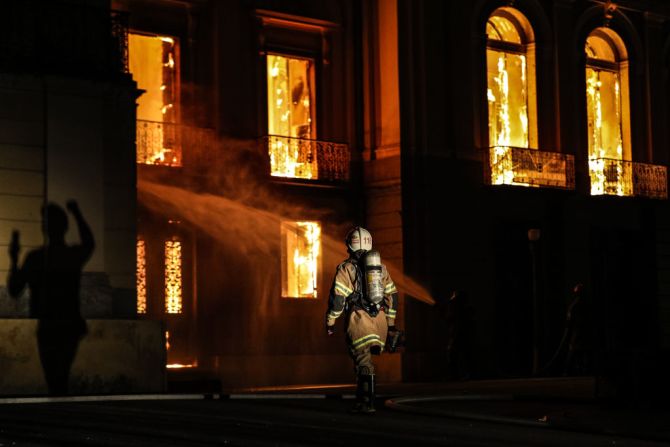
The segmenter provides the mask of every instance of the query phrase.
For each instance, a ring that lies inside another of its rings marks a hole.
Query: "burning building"
[[[270,7],[263,2],[162,2],[129,0],[113,2],[113,8],[127,14],[129,21],[128,56],[130,73],[141,91],[137,112],[138,218],[137,255],[138,317],[166,321],[168,367],[172,377],[206,374],[229,386],[350,381],[349,367],[340,345],[322,337],[329,287],[337,264],[347,256],[342,237],[353,223],[366,222],[373,232],[379,229],[375,240],[387,260],[402,272],[402,235],[400,210],[397,50],[394,42],[378,47],[382,34],[397,33],[395,3],[365,4],[365,13],[354,3],[301,4],[290,2]],[[401,380],[400,356],[387,356],[382,361],[382,373],[387,380]],[[381,82],[379,89],[369,87]]]
[[[658,98],[664,96],[662,36],[667,11],[655,3],[647,10],[601,2],[542,2],[537,1],[457,3],[385,1],[309,4],[282,2],[152,4],[135,1],[119,2],[118,7],[129,12],[132,32],[170,40],[182,58],[169,79],[180,79],[180,105],[165,96],[155,109],[181,110],[182,165],[140,166],[140,204],[145,203],[147,231],[162,218],[164,228],[191,233],[181,237],[194,265],[182,264],[192,276],[184,282],[185,311],[173,323],[191,345],[189,354],[174,363],[212,370],[225,382],[284,383],[347,380],[330,366],[343,360],[327,342],[318,338],[329,280],[337,260],[337,238],[351,222],[365,222],[384,256],[402,272],[419,279],[438,300],[454,289],[469,290],[475,315],[472,370],[482,376],[535,374],[559,342],[571,282],[585,282],[597,308],[609,310],[592,321],[594,334],[618,346],[620,334],[602,329],[625,318],[621,300],[609,303],[603,296],[644,287],[634,327],[663,327],[654,308],[662,297],[657,260],[662,252],[649,235],[661,231],[667,188],[664,119],[667,113]],[[413,335],[406,354],[383,359],[383,380],[439,378],[445,368],[438,313],[406,289],[406,326]],[[177,188],[197,186],[198,195],[179,197]],[[168,229],[154,245],[155,254],[172,235]],[[191,143],[183,136],[210,134]],[[253,223],[251,235],[237,217]],[[170,64],[165,52],[155,63]],[[159,211],[170,205],[173,216]],[[158,257],[153,268],[164,268]]]
[[[92,214],[93,232],[105,240],[88,265],[108,291],[106,315],[162,324],[160,345],[171,380],[208,376],[227,387],[351,381],[349,364],[340,344],[322,336],[327,297],[335,267],[346,255],[342,238],[352,224],[366,225],[401,291],[400,325],[410,334],[405,353],[380,356],[380,381],[433,380],[446,374],[444,321],[432,303],[446,299],[454,289],[468,292],[472,312],[470,375],[481,377],[526,376],[540,373],[561,339],[570,286],[583,282],[592,310],[589,324],[591,363],[580,372],[594,375],[620,364],[653,369],[668,347],[665,242],[670,222],[667,207],[667,120],[670,10],[663,2],[543,1],[537,0],[454,2],[403,0],[325,1],[112,0],[95,3],[104,21],[79,20],[73,11],[56,15],[102,33],[99,39],[53,38],[61,46],[36,58],[6,58],[2,64],[30,81],[35,114],[14,121],[40,123],[44,130],[22,134],[20,145],[55,149],[20,152],[6,148],[3,167],[22,185],[34,176],[40,187],[7,189],[0,229],[19,224],[34,236],[40,219],[23,208],[27,199],[37,210],[42,202],[75,196]],[[90,100],[102,105],[98,121],[81,99],[68,101],[66,109],[46,108],[52,71],[68,80]],[[23,30],[5,41],[33,42],[37,34]],[[10,299],[2,297],[6,316],[15,316]]]
[[[547,1],[521,0],[442,3],[399,1],[399,45],[403,232],[405,271],[419,278],[428,278],[433,296],[445,297],[452,288],[470,292],[474,326],[472,368],[477,374],[496,377],[564,373],[562,361],[549,365],[564,332],[569,292],[576,283],[584,283],[589,311],[582,330],[588,340],[584,365],[568,373],[592,374],[608,378],[600,389],[621,393],[643,393],[640,377],[659,385],[667,365],[668,336],[666,246],[667,221],[668,101],[668,20],[670,11],[664,2],[648,2],[644,7],[625,1]],[[439,371],[439,343],[425,333],[412,340],[405,358],[409,378],[422,376],[418,371]],[[429,309],[407,300],[406,327],[441,323]]]

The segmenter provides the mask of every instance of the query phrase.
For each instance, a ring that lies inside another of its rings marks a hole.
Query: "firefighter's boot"
[[[374,403],[375,395],[375,390],[374,375],[360,375],[357,379],[356,403],[350,411],[351,413],[362,414],[370,414],[375,413]]]
[[[375,413],[375,375],[365,375],[364,378],[365,384],[364,391],[365,389],[364,402],[364,410],[363,412],[368,414]]]
[[[355,402],[354,406],[350,409],[349,413],[362,413],[364,405],[365,385],[363,378],[365,377],[362,375],[357,375],[357,383],[355,397]]]
[[[357,378],[356,401],[353,408],[350,411],[350,413],[361,414],[370,414],[375,412],[374,403],[374,375],[359,375]]]

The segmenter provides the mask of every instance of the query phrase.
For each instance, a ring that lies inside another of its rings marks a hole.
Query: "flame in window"
[[[609,194],[623,196],[632,195],[632,178],[623,161],[623,142],[621,126],[621,112],[620,83],[618,73],[587,67],[586,72],[587,113],[589,136],[589,167],[591,182],[591,195],[598,195]]]
[[[165,241],[165,300],[166,312],[169,314],[180,314],[182,310],[182,245],[180,241],[175,240]]]
[[[147,311],[146,277],[146,244],[144,240],[138,238],[136,245],[136,278],[137,300],[137,314],[145,314]]]
[[[307,141],[315,138],[315,124],[313,120],[314,72],[314,62],[309,59],[294,58],[277,55],[267,55],[268,134],[272,136],[268,147],[272,176],[311,179],[317,176],[317,163],[312,142]]]
[[[300,298],[317,298],[318,272],[320,253],[320,241],[321,229],[319,224],[315,222],[282,222],[282,287],[282,293],[283,297]]]
[[[129,33],[129,68],[139,88],[145,92],[137,99],[137,163],[166,165],[167,166],[181,166],[181,148],[179,139],[175,136],[177,118],[175,105],[178,98],[179,82],[177,58],[178,50],[178,42],[173,37]]]
[[[529,128],[529,100],[535,100],[529,97],[529,84],[527,74],[527,58],[525,54],[506,50],[493,45],[492,41],[504,41],[519,47],[519,51],[525,51],[519,32],[509,19],[493,15],[487,24],[487,33],[490,46],[487,47],[487,89],[489,140],[491,147],[490,154],[491,184],[509,184],[530,186],[530,184],[515,181],[515,164],[512,154],[511,147],[529,148],[530,133]]]
[[[615,32],[606,28],[597,28],[587,37],[584,49],[587,60],[586,65],[586,94],[589,161],[589,172],[591,180],[591,195],[606,194],[624,196],[633,195],[632,172],[632,164],[624,159],[630,155],[629,140],[629,131],[624,131],[624,126],[628,124],[628,113],[624,123],[624,111],[628,112],[627,91],[628,93],[626,55],[625,44]]]

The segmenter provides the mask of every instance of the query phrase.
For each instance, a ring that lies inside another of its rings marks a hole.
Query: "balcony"
[[[276,177],[333,182],[343,182],[349,180],[350,170],[350,152],[347,144],[271,135],[263,137],[261,141],[269,156],[270,161],[271,175]]]
[[[534,149],[505,146],[495,146],[489,148],[486,154],[485,167],[485,180],[492,185],[513,185],[531,187],[539,187],[565,189],[571,190],[575,188],[574,175],[574,157],[568,154],[544,151]]]
[[[214,140],[213,131],[209,129],[186,126],[178,124],[141,120],[136,120],[136,149],[137,153],[136,160],[138,164],[158,165],[172,167],[183,167],[183,150],[188,149],[188,158],[196,164],[205,166],[212,162],[210,158],[214,156]]]
[[[667,199],[667,168],[662,166],[615,159],[599,158],[589,160],[589,170],[591,185],[591,195],[603,195],[634,196],[661,199]]]

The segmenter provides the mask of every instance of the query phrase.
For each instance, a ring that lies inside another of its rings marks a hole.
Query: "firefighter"
[[[381,262],[380,253],[372,249],[372,239],[370,233],[362,227],[355,227],[347,235],[345,240],[349,257],[337,267],[330,293],[326,318],[326,329],[329,336],[334,334],[336,320],[344,314],[346,338],[350,354],[353,360],[357,382],[356,403],[352,411],[356,413],[374,413],[375,383],[375,369],[372,359],[372,355],[380,354],[384,348],[387,336],[395,334],[396,329],[394,324],[398,305],[398,292],[386,268]]]

